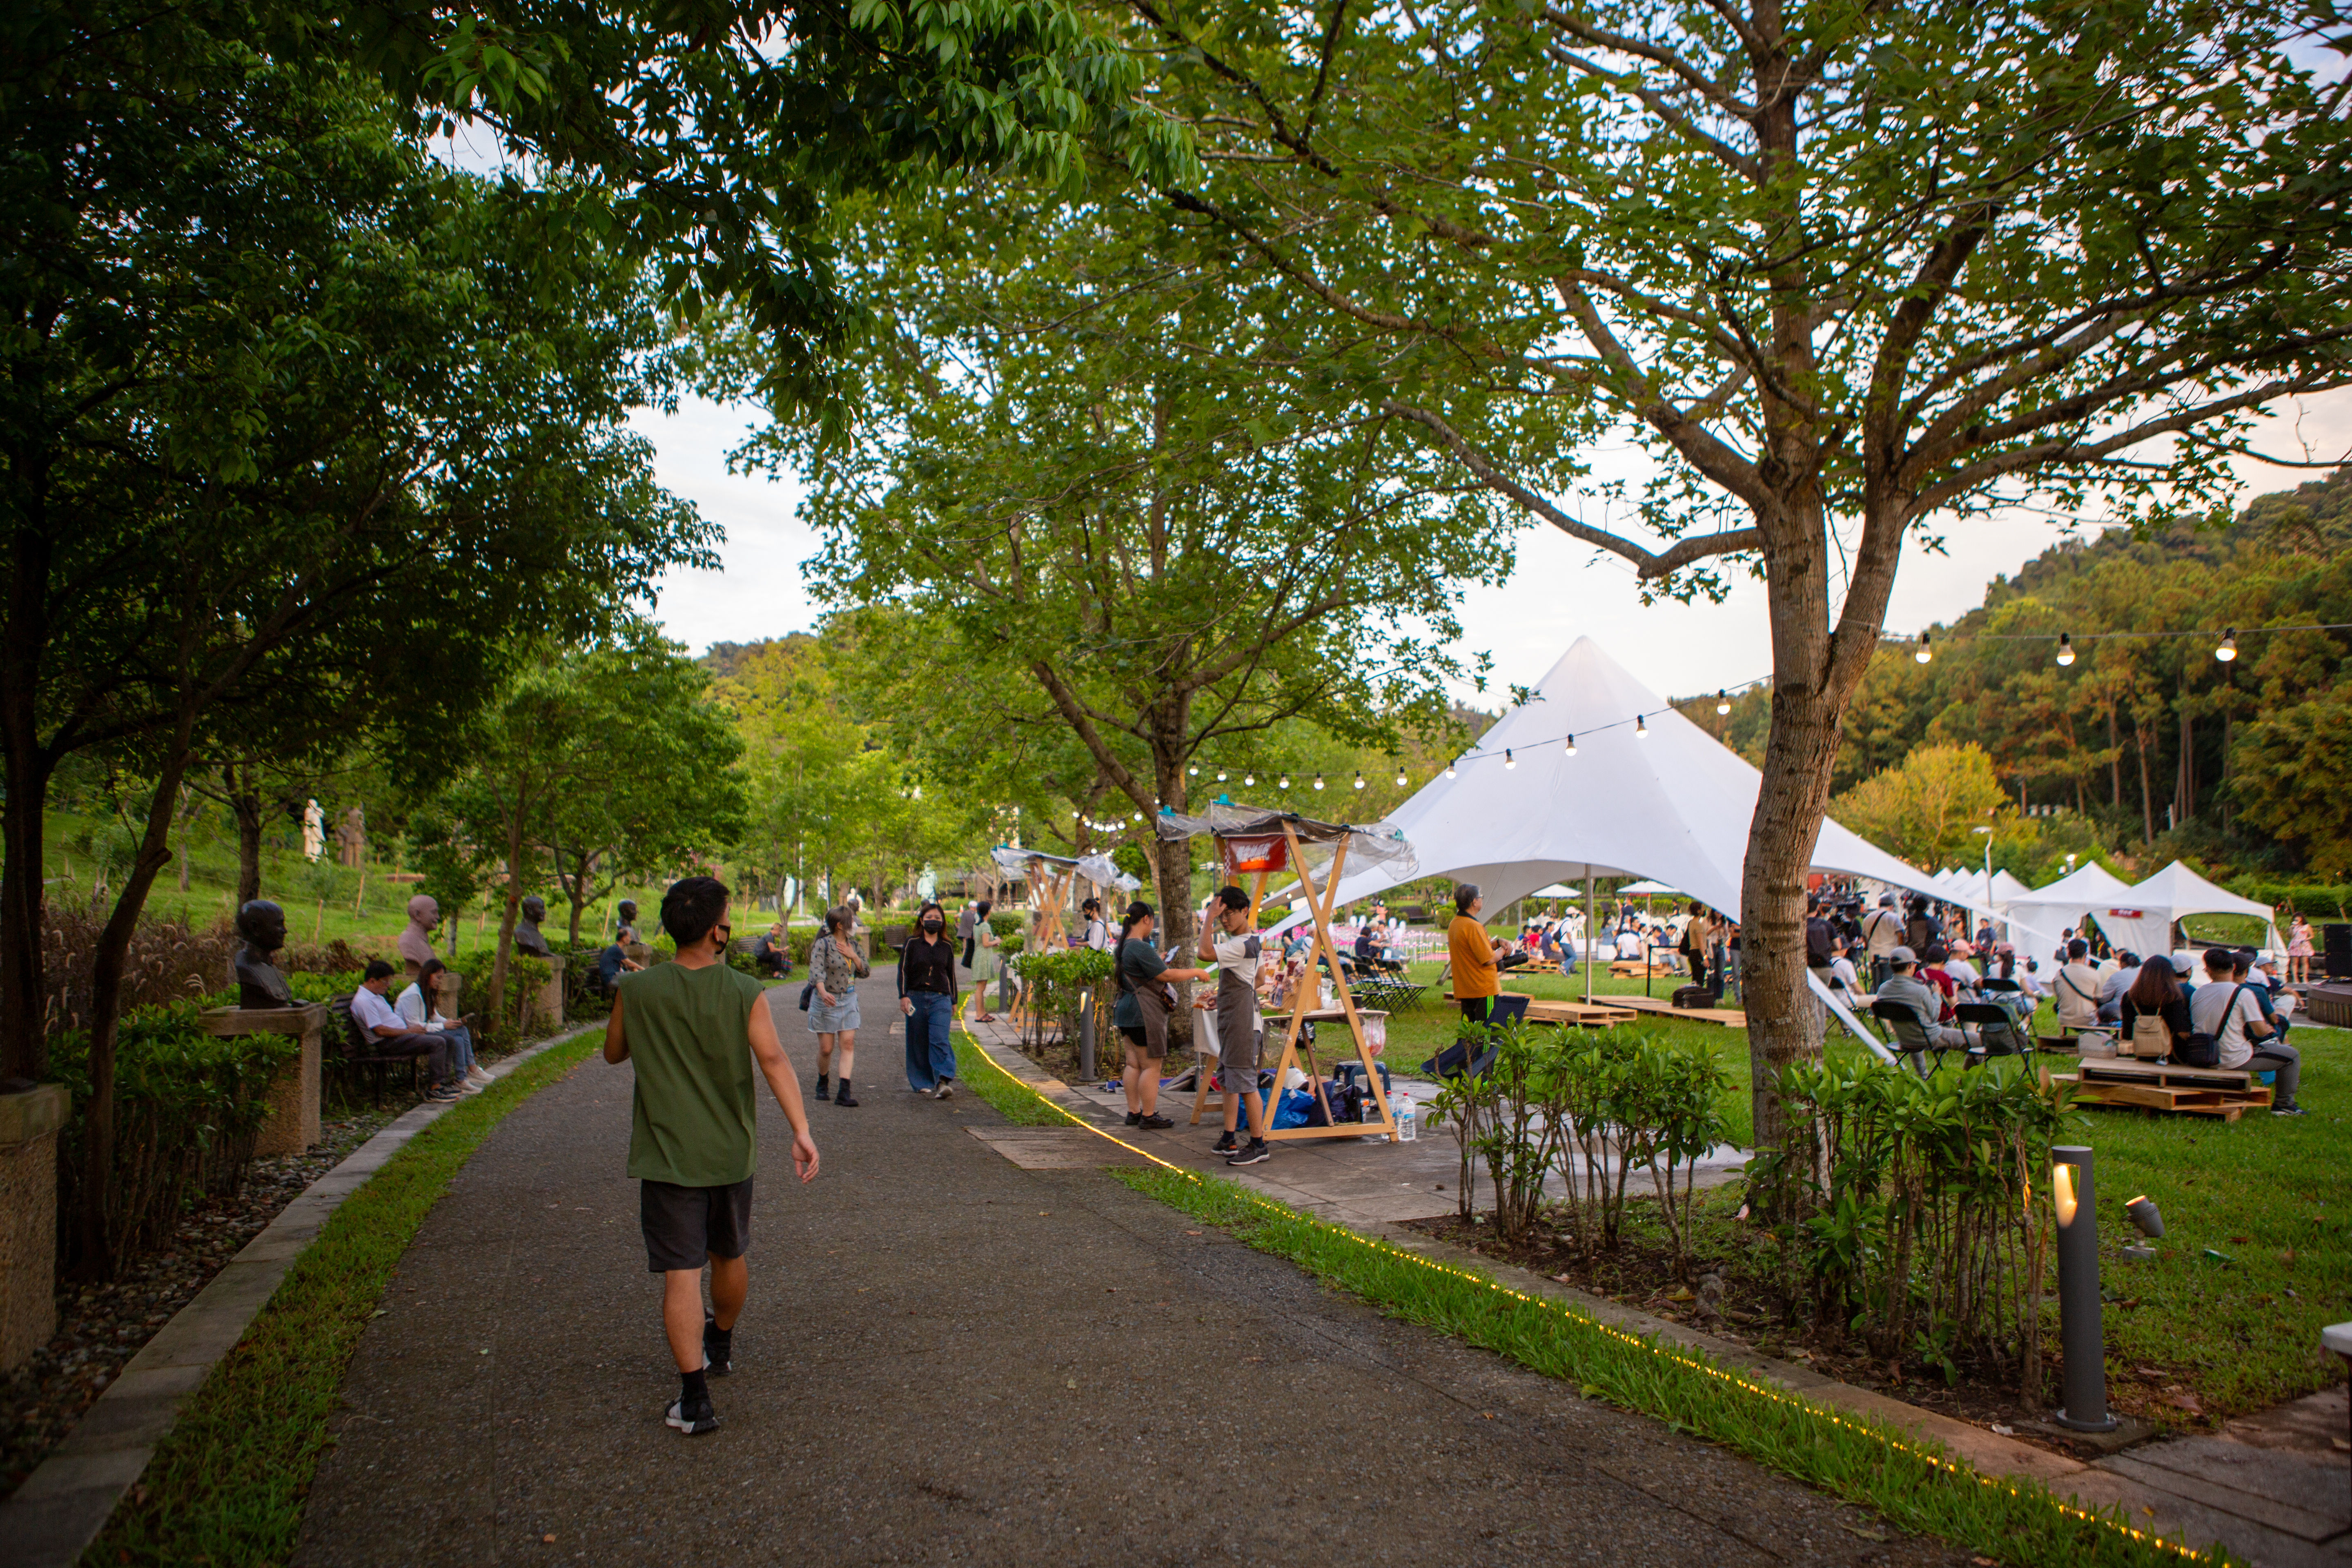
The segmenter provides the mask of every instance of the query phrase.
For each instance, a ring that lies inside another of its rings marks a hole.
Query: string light
[[[2239,654],[2235,641],[2234,627],[2226,629],[2222,639],[2214,655],[2216,659],[2225,663],[2234,661]]]
[[[1565,755],[1573,756],[1577,754],[1577,746],[1573,733],[1570,733],[1566,738],[1565,744]]]
[[[1220,768],[1215,775],[1216,782],[1221,783],[1226,782],[1228,776],[1225,770]]]
[[[1291,780],[1286,772],[1279,777],[1278,787],[1286,792],[1291,786]]]
[[[1719,716],[1727,715],[1731,710],[1731,704],[1726,690],[1719,689],[1716,710]]]
[[[1324,790],[1326,786],[1323,776],[1319,773],[1314,779],[1313,786],[1316,791],[1320,792]]]
[[[1645,715],[1637,715],[1635,735],[1636,739],[1646,739],[1647,734]]]
[[[2071,634],[2062,633],[2059,638],[2059,644],[2054,661],[2062,667],[2071,666],[2075,660],[2076,655],[2071,642]]]
[[[1245,787],[1254,787],[1255,784],[1254,773],[1245,773],[1244,781]]]
[[[1512,750],[1507,748],[1505,754],[1505,766],[1507,770],[1515,769],[1516,765],[1516,760]]]
[[[1400,764],[1395,782],[1400,788],[1407,786],[1408,782],[1408,776],[1403,767]]]
[[[1923,630],[1918,637],[1914,657],[1916,662],[1922,665],[1929,663],[1933,657],[1929,643],[1929,635]]]
[[[1189,766],[1187,772],[1189,777],[1197,777],[1199,773],[1199,770],[1197,763]]]
[[[1353,788],[1358,791],[1363,790],[1366,786],[1366,782],[1360,769],[1355,774]]]
[[[1450,761],[1444,772],[1444,776],[1450,781],[1457,777],[1457,767]]]

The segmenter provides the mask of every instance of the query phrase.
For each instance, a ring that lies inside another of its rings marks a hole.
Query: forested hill
[[[2110,561],[2126,558],[2154,568],[2171,561],[2194,561],[2215,566],[2242,563],[2249,552],[2324,559],[2340,555],[2352,546],[2352,468],[2346,468],[2295,488],[2254,497],[2225,529],[2200,529],[2184,522],[2159,535],[2141,536],[2126,528],[2108,529],[2089,541],[2072,539],[2056,543],[2022,567],[2014,579],[1998,576],[1989,587],[1984,605],[1955,626],[1957,631],[2013,596],[2046,595],[2069,578]]]

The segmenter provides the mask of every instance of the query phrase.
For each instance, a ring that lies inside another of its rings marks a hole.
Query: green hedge
[[[2352,883],[2331,884],[2295,882],[2249,875],[2231,879],[2225,884],[2231,890],[2268,904],[2274,910],[2284,904],[2315,922],[2352,921]]]
[[[121,1021],[116,1051],[115,1149],[100,1206],[110,1255],[119,1263],[165,1240],[184,1210],[201,1194],[233,1194],[240,1188],[252,1159],[255,1137],[267,1116],[269,1084],[278,1068],[299,1055],[299,1039],[281,1034],[213,1037],[200,1024],[203,1003],[190,1002],[135,1012]],[[74,1220],[86,1195],[89,1047],[86,1035],[70,1030],[51,1037],[51,1078],[71,1092],[75,1110],[62,1133],[59,1166],[60,1267],[69,1269],[81,1262],[80,1237]]]

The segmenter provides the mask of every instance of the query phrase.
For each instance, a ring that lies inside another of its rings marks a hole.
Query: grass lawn
[[[2305,1059],[2300,1100],[2311,1114],[2292,1120],[2252,1111],[2235,1122],[2108,1108],[2078,1110],[2071,1138],[2095,1150],[2107,1310],[2103,1317],[2116,1403],[2182,1426],[2266,1407],[2343,1381],[2342,1368],[2318,1346],[2321,1327],[2352,1318],[2352,1030],[2319,1028],[2305,1021],[2290,1036]],[[1748,1047],[1744,1031],[1670,1020],[1655,1025],[1677,1045],[1718,1052],[1734,1082],[1722,1110],[1743,1145],[1751,1136]],[[1433,984],[1413,1008],[1391,1016],[1388,1057],[1392,1071],[1409,1071],[1453,1037],[1457,1015]],[[2131,1262],[2120,1250],[2137,1237],[2122,1216],[2121,1203],[2142,1193],[2156,1200],[2168,1228],[2153,1262]],[[1560,998],[1583,995],[1583,980],[1546,975],[1507,980],[1507,989]],[[1597,978],[1593,994],[1641,992],[1640,983]],[[1861,1049],[1835,1030],[1828,1048],[1834,1055]],[[2058,1032],[2047,1005],[2035,1022],[2043,1032]],[[1414,965],[1414,980],[1433,980],[1436,964]],[[2193,1411],[2166,1390],[2189,1389]],[[1725,1216],[1723,1244],[1738,1245]],[[1662,995],[1674,983],[1654,982]]]

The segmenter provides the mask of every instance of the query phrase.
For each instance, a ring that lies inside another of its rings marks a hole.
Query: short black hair
[[[1466,914],[1471,904],[1478,900],[1480,893],[1479,885],[1473,883],[1464,883],[1457,886],[1453,895],[1458,914]]]
[[[363,972],[363,979],[369,981],[388,977],[394,973],[394,966],[389,963],[382,959],[375,959],[369,962]]]
[[[2216,946],[2206,950],[2203,955],[2204,963],[2210,973],[2217,973],[2233,971],[2236,963],[2236,952],[2234,949]]]
[[[680,950],[700,941],[726,917],[730,890],[715,878],[698,876],[681,879],[668,887],[661,905],[661,923]]]
[[[2086,939],[2075,938],[2069,942],[2067,952],[2071,958],[2080,959],[2087,956],[2089,949]]]
[[[1228,885],[1218,890],[1217,899],[1225,908],[1235,910],[1246,910],[1249,906],[1249,898],[1246,892],[1236,885]]]
[[[1930,945],[1921,956],[1926,963],[1931,964],[1941,964],[1948,961],[1950,955],[1948,950],[1945,945],[1938,943]]]

